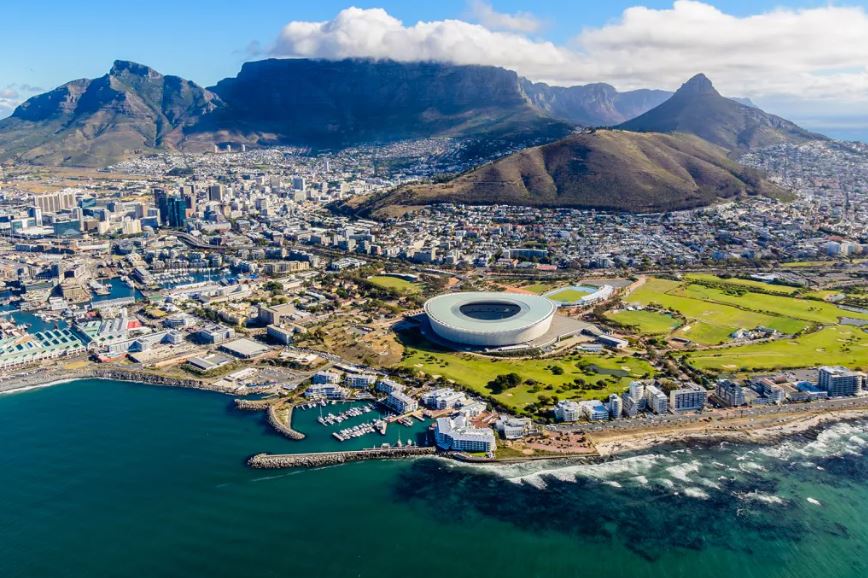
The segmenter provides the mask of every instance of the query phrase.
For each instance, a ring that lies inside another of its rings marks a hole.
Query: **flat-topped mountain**
[[[672,97],[649,111],[621,124],[617,128],[633,131],[670,133],[677,132],[692,134],[723,147],[735,155],[749,150],[786,142],[796,143],[826,138],[810,132],[789,121],[738,101],[721,96],[704,74],[698,74],[686,82]]]
[[[619,130],[597,130],[575,134],[553,143],[527,149],[473,170],[446,183],[405,186],[385,195],[359,202],[349,208],[361,214],[383,217],[398,214],[419,206],[444,202],[475,204],[500,204],[557,207],[578,207],[637,212],[655,212],[702,207],[721,200],[756,195],[786,197],[785,192],[763,178],[757,171],[745,167],[726,157],[726,151],[693,135],[628,132]]]
[[[506,69],[489,66],[466,66],[428,62],[404,63],[356,59],[344,60],[271,59],[245,64],[236,77],[224,79],[209,90],[175,76],[164,76],[145,66],[118,60],[107,75],[93,80],[76,80],[21,104],[9,119],[0,120],[0,160],[12,159],[30,163],[102,166],[138,152],[180,149],[203,152],[218,143],[244,143],[255,146],[283,144],[333,148],[353,144],[388,142],[402,139],[446,136],[473,140],[473,152],[489,155],[566,136],[575,126],[611,125],[651,109],[670,94],[662,91],[641,90],[622,93],[605,84],[559,88],[531,82]]]
[[[504,138],[510,140],[560,137],[568,133],[571,126],[544,113],[532,106],[519,90],[520,78],[514,72],[492,66],[461,66],[430,62],[401,63],[392,61],[355,60],[332,61],[297,59],[272,59],[244,64],[237,77],[224,79],[211,89],[225,104],[191,132],[225,131],[236,139],[256,144],[294,144],[331,147],[437,136]]]

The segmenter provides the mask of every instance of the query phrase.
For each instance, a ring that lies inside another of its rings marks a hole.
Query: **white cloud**
[[[642,87],[673,88],[697,72],[705,72],[725,94],[763,98],[798,98],[855,102],[868,100],[868,16],[864,8],[831,6],[800,10],[782,8],[745,17],[732,16],[706,3],[690,0],[677,0],[670,9],[629,8],[615,21],[602,27],[583,29],[567,46],[529,37],[517,19],[526,15],[498,15],[488,4],[478,4],[498,18],[487,20],[477,13],[478,25],[457,19],[405,24],[381,9],[347,8],[327,22],[289,22],[282,31],[271,52],[276,56],[329,58],[364,57],[404,61],[429,60],[469,64],[490,64],[512,69],[530,78],[561,84],[597,82],[609,82],[622,89]]]
[[[18,84],[12,83],[0,88],[0,119],[4,118],[12,114],[15,108],[27,97],[39,92],[43,92],[43,88],[27,84]]]
[[[538,19],[528,12],[519,12],[512,14],[497,12],[490,3],[483,0],[472,0],[469,4],[471,14],[474,19],[487,28],[494,30],[506,30],[518,32],[530,33],[535,32],[541,29],[542,24]]]
[[[21,100],[21,95],[14,85],[8,85],[4,88],[0,88],[0,118],[4,118],[12,113]]]

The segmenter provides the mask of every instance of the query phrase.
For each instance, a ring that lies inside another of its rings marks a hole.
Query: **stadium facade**
[[[423,307],[433,331],[441,338],[458,344],[484,347],[501,347],[525,344],[544,335],[549,331],[557,306],[550,300],[542,296],[495,292],[462,292],[441,295],[428,300]]]

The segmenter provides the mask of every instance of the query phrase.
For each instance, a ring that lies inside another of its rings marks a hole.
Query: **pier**
[[[259,469],[309,468],[335,465],[359,461],[387,459],[399,459],[431,455],[436,454],[436,449],[432,447],[414,447],[398,447],[380,448],[350,451],[287,454],[272,454],[260,453],[249,458],[247,464],[250,468]]]

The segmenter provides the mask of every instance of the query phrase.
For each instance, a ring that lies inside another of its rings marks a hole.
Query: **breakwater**
[[[435,454],[437,450],[433,447],[413,447],[399,447],[346,451],[309,453],[289,454],[256,454],[248,459],[247,465],[254,469],[310,468],[341,464],[358,461],[408,458]]]
[[[235,404],[237,409],[245,411],[266,411],[268,424],[275,430],[283,436],[295,441],[299,441],[305,439],[305,434],[291,428],[294,405],[288,404],[281,406],[279,401],[272,399],[259,399],[255,400],[235,399]],[[284,416],[280,416],[280,412],[284,412]]]
[[[267,411],[267,419],[270,426],[284,436],[292,440],[298,441],[305,438],[305,434],[294,430],[291,426],[292,420],[293,406],[290,405],[283,409],[287,412],[283,420],[278,414],[278,408],[274,405],[269,405]]]

